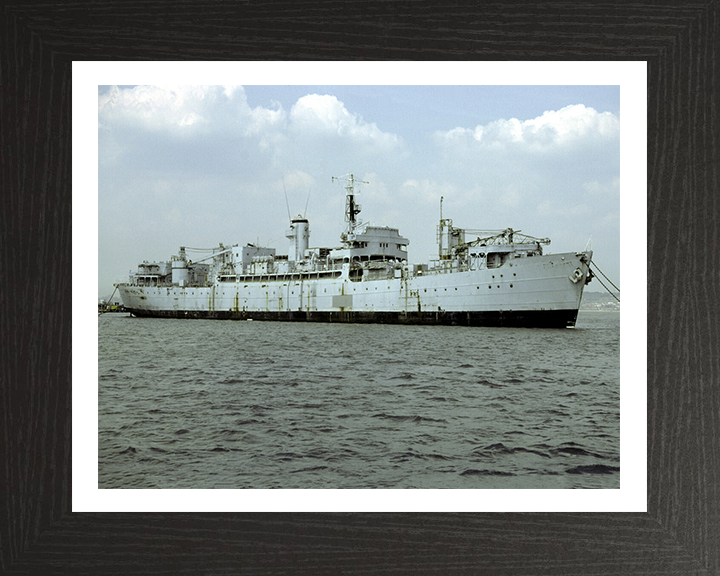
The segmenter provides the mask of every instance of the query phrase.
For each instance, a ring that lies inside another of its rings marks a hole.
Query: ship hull
[[[578,309],[517,311],[417,312],[412,313],[396,312],[327,311],[209,311],[196,310],[192,311],[164,310],[151,311],[139,309],[131,310],[133,316],[184,319],[212,319],[302,322],[397,324],[412,325],[441,325],[464,326],[551,328],[574,327],[577,317]]]
[[[536,327],[573,327],[575,323],[588,268],[584,254],[567,253],[512,260],[499,268],[429,274],[405,274],[400,277],[354,282],[344,273],[343,277],[294,280],[290,278],[272,275],[253,281],[245,279],[198,287],[117,285],[125,306],[134,316],[147,317],[362,323]],[[575,276],[579,268],[583,279]]]

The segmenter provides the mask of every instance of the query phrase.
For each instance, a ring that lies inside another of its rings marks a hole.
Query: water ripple
[[[107,314],[99,317],[99,488],[619,488],[619,315],[588,315],[575,331],[480,329],[453,327],[154,320]]]

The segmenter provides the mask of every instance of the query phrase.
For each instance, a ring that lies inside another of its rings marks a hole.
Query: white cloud
[[[585,139],[596,140],[618,139],[619,135],[619,120],[617,116],[609,112],[600,113],[592,108],[580,104],[567,106],[557,111],[546,111],[541,116],[528,120],[522,121],[516,118],[498,120],[471,128],[458,127],[447,131],[436,132],[436,141],[442,146],[456,148],[462,147],[489,148],[525,147],[529,150],[539,150],[546,151],[553,148],[560,148]]]
[[[382,149],[388,150],[399,146],[401,142],[398,136],[381,131],[375,123],[364,122],[360,116],[349,112],[342,102],[334,96],[312,94],[300,98],[292,107],[290,111],[290,130],[296,133],[311,137],[317,135],[325,137],[336,137],[350,140],[358,144],[371,144]]]
[[[247,126],[245,132],[247,134],[260,134],[269,131],[285,130],[287,115],[284,109],[277,103],[275,109],[265,108],[259,106],[251,110],[248,116]]]
[[[336,96],[311,94],[299,98],[288,111],[277,101],[263,106],[250,107],[243,87],[213,86],[139,86],[128,88],[112,87],[99,97],[100,165],[120,164],[159,169],[174,167],[180,172],[196,172],[236,174],[246,180],[265,170],[281,173],[298,169],[311,174],[373,168],[390,156],[397,157],[404,154],[402,140],[396,135],[382,130],[374,123],[365,122],[359,114],[351,113]]]
[[[123,89],[113,86],[107,93],[99,97],[99,114],[100,122],[105,125],[123,122],[141,126],[148,130],[161,130],[201,124],[208,121],[203,112],[207,108],[206,95],[214,87],[166,86],[137,86],[131,89]]]
[[[577,249],[593,231],[600,247],[600,228],[610,237],[617,226],[619,156],[618,117],[579,104],[549,111],[529,120],[501,118],[476,127],[464,126],[433,133],[421,116],[413,118],[412,131],[395,122],[406,140],[383,127],[388,118],[373,114],[373,107],[362,108],[374,122],[367,122],[359,112],[334,95],[312,94],[250,107],[243,87],[207,86],[190,87],[140,86],[133,88],[112,87],[99,97],[100,220],[133,222],[133,234],[114,225],[106,227],[99,244],[109,254],[122,245],[123,269],[133,267],[135,258],[164,258],[182,244],[207,246],[217,242],[269,242],[282,253],[286,250],[287,202],[292,215],[307,213],[312,228],[311,245],[334,247],[343,228],[344,191],[331,177],[351,172],[369,184],[360,186],[361,218],[376,225],[397,227],[411,242],[411,258],[421,263],[435,251],[435,228],[443,195],[443,215],[460,227],[498,229],[510,226],[538,236],[552,235],[555,248]],[[407,105],[398,105],[396,115],[409,114]],[[108,257],[108,268],[117,264]]]
[[[482,189],[495,192],[498,202],[508,208],[537,203],[537,197],[552,197],[554,203],[565,206],[580,200],[583,192],[599,198],[599,190],[611,190],[619,172],[619,118],[610,112],[601,113],[592,108],[580,104],[567,106],[555,111],[547,111],[537,117],[527,120],[515,118],[501,119],[473,128],[459,127],[435,133],[435,142],[438,147],[438,154],[449,179],[463,179],[468,189]],[[609,192],[601,195],[611,200],[613,194]]]
[[[212,130],[213,134],[232,133],[236,136],[241,135],[249,136],[284,129],[286,121],[286,113],[278,103],[274,108],[249,107],[244,89],[240,86],[138,86],[131,88],[121,88],[114,86],[99,98],[99,120],[102,128],[121,128],[145,131],[162,132],[174,136],[183,135],[187,137]]]
[[[546,111],[540,117],[523,123],[523,133],[530,137],[541,133],[545,130],[549,130],[556,142],[562,143],[591,134],[602,138],[615,137],[619,134],[619,119],[613,114],[609,112],[600,113],[592,108],[579,104],[565,107],[557,111]]]

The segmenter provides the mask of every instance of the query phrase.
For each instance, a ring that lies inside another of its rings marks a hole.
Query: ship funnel
[[[307,219],[299,215],[292,219],[290,229],[286,232],[286,236],[290,241],[288,257],[288,261],[298,262],[304,260],[304,255],[309,246],[309,223]]]

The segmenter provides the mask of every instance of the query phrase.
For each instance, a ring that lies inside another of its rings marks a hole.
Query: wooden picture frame
[[[0,485],[0,572],[15,574],[213,574],[336,573],[649,574],[711,574],[720,571],[720,501],[717,478],[720,474],[720,369],[717,284],[718,178],[720,163],[717,68],[720,28],[717,0],[683,3],[478,3],[465,4],[328,2],[323,4],[260,2],[167,3],[151,0],[141,6],[114,2],[46,5],[7,0],[0,9],[0,166],[3,195],[0,292],[3,347],[0,374]],[[636,263],[648,269],[648,513],[299,514],[71,513],[72,248],[72,152],[71,109],[73,60],[283,60],[642,60],[648,62],[648,261]]]

